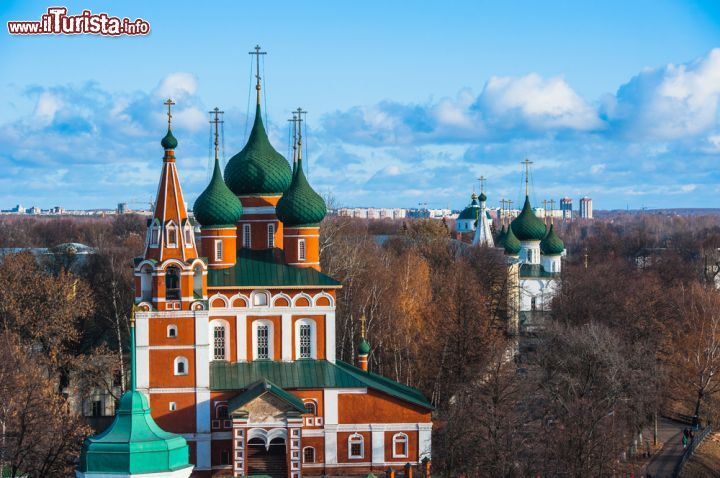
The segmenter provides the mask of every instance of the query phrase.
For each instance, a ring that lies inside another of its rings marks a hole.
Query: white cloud
[[[39,95],[35,109],[34,116],[45,125],[52,122],[58,110],[62,107],[62,100],[48,91],[44,91]]]
[[[175,99],[177,98],[195,94],[197,90],[197,80],[195,76],[189,73],[183,72],[176,72],[165,77],[155,91],[155,95],[164,98],[170,98]]]

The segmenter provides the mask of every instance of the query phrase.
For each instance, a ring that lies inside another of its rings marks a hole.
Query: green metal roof
[[[302,158],[300,157],[297,162],[290,187],[286,190],[276,206],[276,212],[278,217],[283,223],[285,227],[289,227],[316,226],[322,221],[328,211],[325,202],[321,196],[314,191],[308,182],[302,167]]]
[[[470,205],[463,210],[458,216],[458,220],[477,220],[479,212],[479,204],[477,199],[477,195],[473,192],[471,196],[471,201]]]
[[[175,138],[170,129],[169,127],[167,133],[165,136],[161,141],[161,145],[162,145],[164,149],[174,149],[177,147],[178,143],[177,139]]]
[[[511,255],[518,255],[521,249],[521,243],[515,235],[513,231],[512,226],[509,226],[503,238],[503,246],[506,254]]]
[[[512,221],[511,226],[516,237],[521,241],[537,240],[538,241],[542,240],[546,235],[547,229],[544,223],[533,212],[528,196],[526,196],[523,208],[518,217]]]
[[[330,287],[340,287],[340,282],[312,268],[305,268],[295,267],[284,264],[283,250],[273,249],[256,251],[242,248],[238,253],[237,264],[233,267],[222,269],[209,269],[208,274],[208,287],[270,287],[275,288],[305,286]]]
[[[496,236],[495,243],[496,247],[499,247],[504,248],[504,244],[506,237],[507,234],[505,225],[503,225],[498,233],[497,238]]]
[[[181,436],[162,430],[155,422],[151,416],[147,399],[142,392],[133,390],[125,393],[120,400],[120,406],[113,422],[107,430],[100,434],[86,439],[83,445],[78,470],[84,473],[121,473],[128,474],[151,473],[173,471],[193,467],[189,462],[189,450],[186,440]]]
[[[195,202],[193,209],[194,216],[203,227],[234,226],[243,213],[242,205],[240,201],[227,186],[224,181],[221,173],[218,159],[216,157],[215,161],[213,175],[210,182],[206,188],[199,196]]]
[[[376,374],[365,372],[342,361],[334,363],[324,360],[300,360],[292,362],[260,361],[233,363],[217,361],[210,364],[210,390],[243,390],[261,380],[266,380],[278,385],[281,389],[365,388],[371,388],[427,409],[433,409],[433,407],[419,390],[401,384]]]
[[[520,267],[519,275],[522,279],[523,277],[538,278],[553,278],[558,276],[558,273],[553,273],[546,271],[544,267],[540,264],[522,264]]]
[[[232,414],[251,401],[266,393],[270,393],[293,406],[299,413],[306,413],[304,402],[297,397],[285,391],[285,390],[266,379],[262,379],[254,384],[249,385],[247,389],[239,395],[230,400],[228,404],[229,410]]]
[[[244,148],[230,159],[225,168],[225,181],[229,188],[237,195],[274,194],[279,194],[288,189],[291,181],[291,169],[286,159],[274,149],[269,140],[263,124],[260,104],[256,108],[255,120],[248,141]]]

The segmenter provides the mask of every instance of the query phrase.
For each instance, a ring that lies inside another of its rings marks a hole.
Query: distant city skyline
[[[118,202],[139,203],[154,195],[162,154],[159,142],[164,133],[163,100],[172,95],[177,103],[175,125],[179,173],[190,207],[208,180],[209,138],[208,111],[217,105],[225,110],[224,161],[242,148],[248,128],[246,118],[253,93],[248,52],[258,43],[268,52],[263,65],[263,105],[272,142],[282,155],[288,152],[287,116],[300,105],[308,110],[307,156],[311,181],[318,192],[332,195],[341,206],[412,207],[423,202],[435,208],[463,209],[481,174],[487,178],[488,205],[496,206],[502,197],[522,201],[522,159],[533,160],[531,200],[538,207],[547,198],[592,196],[595,210],[717,206],[719,188],[720,118],[720,5],[713,1],[610,1],[592,5],[555,1],[539,3],[526,0],[509,5],[468,1],[414,5],[367,2],[351,4],[321,1],[300,5],[290,2],[256,3],[216,2],[198,7],[180,3],[130,1],[110,7],[91,0],[65,2],[70,14],[86,10],[148,20],[152,29],[147,37],[33,36],[0,35],[0,168],[0,210],[20,204],[71,209],[115,208]],[[9,1],[0,7],[4,20],[35,20],[49,7],[37,1]]]

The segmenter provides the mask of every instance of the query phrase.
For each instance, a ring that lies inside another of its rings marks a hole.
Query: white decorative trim
[[[319,234],[313,235],[296,235],[284,234],[284,237],[289,238],[302,238],[315,237],[319,237]]]
[[[315,319],[306,318],[302,318],[295,321],[294,329],[293,332],[295,336],[295,348],[294,352],[296,360],[301,358],[300,353],[300,325],[310,325],[310,357],[304,357],[306,358],[317,359],[317,325]]]
[[[347,448],[348,452],[347,459],[363,459],[365,455],[365,443],[364,436],[358,433],[354,433],[349,435],[347,440],[348,444]],[[361,447],[359,456],[352,454],[352,446],[353,442],[358,443],[358,438]]]
[[[409,438],[407,434],[402,432],[400,432],[393,435],[392,440],[392,458],[407,458],[409,454]],[[404,454],[397,454],[396,446],[404,437]],[[373,438],[375,434],[373,431]]]
[[[137,474],[121,473],[100,473],[75,471],[76,478],[188,478],[191,474],[193,470],[193,465],[189,465],[185,468],[168,472],[161,472]]]
[[[326,347],[325,354],[326,360],[334,364],[336,360],[336,328],[335,311],[334,309],[325,313],[325,343]],[[334,308],[334,303],[330,305]]]
[[[324,455],[325,459],[325,464],[332,465],[337,465],[337,433],[333,431],[325,431],[324,435],[325,451]]]
[[[213,319],[209,322],[208,329],[208,339],[209,343],[208,352],[209,352],[208,359],[210,361],[216,360],[214,355],[215,353],[215,342],[214,331],[215,327],[219,325],[223,327],[225,340],[224,353],[224,358],[220,360],[230,361],[231,355],[231,340],[230,333],[231,329],[228,321],[224,319]]]
[[[283,308],[290,307],[292,304],[292,298],[288,295],[284,293],[280,293],[272,296],[271,301],[271,307]],[[284,299],[286,300],[288,305],[286,306],[282,306],[276,305],[276,303],[278,299]]]
[[[323,392],[324,416],[326,427],[329,425],[338,425],[338,401],[339,389],[324,389]]]
[[[195,393],[196,389],[195,388],[191,388],[185,387],[187,388],[148,388],[143,390],[148,394],[170,394],[191,393]]]
[[[313,307],[321,307],[325,308],[330,307],[335,307],[335,301],[332,295],[329,294],[324,292],[320,292],[315,295],[311,303]],[[319,298],[327,298],[329,302],[330,306],[318,306],[317,303]]]
[[[309,294],[302,292],[298,294],[297,294],[293,297],[292,304],[294,308],[302,307],[304,311],[307,307],[312,307],[313,303],[313,299]],[[304,298],[308,301],[308,306],[297,306],[297,303],[300,298]]]
[[[371,434],[371,438],[372,454],[371,458],[373,463],[380,463],[385,461],[385,442],[384,440],[385,432],[380,430],[373,430]]]
[[[228,299],[225,295],[218,293],[215,294],[209,297],[208,302],[210,304],[210,308],[212,309],[223,308],[229,308],[230,304]],[[221,307],[213,306],[213,302],[217,299],[221,299],[225,306]]]
[[[191,350],[195,348],[195,346],[193,345],[157,345],[153,346],[148,346],[147,349],[150,350]]]
[[[282,335],[281,340],[281,359],[284,361],[292,361],[292,332],[293,328],[291,324],[292,322],[292,315],[287,313],[283,313],[281,320],[281,331]]]
[[[244,313],[237,313],[236,316],[236,341],[237,355],[238,361],[247,361],[248,356],[247,349],[247,315]]]

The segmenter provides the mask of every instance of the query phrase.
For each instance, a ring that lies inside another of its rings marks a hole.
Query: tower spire
[[[249,52],[250,55],[256,55],[256,80],[257,102],[258,107],[260,104],[261,80],[260,71],[259,72],[260,64],[260,56],[268,54],[266,52],[262,52],[260,45],[256,45],[254,48],[255,51]]]
[[[224,111],[222,111],[217,107],[208,113],[215,117],[208,122],[214,125],[214,141],[215,161],[218,162],[219,160],[219,125],[224,123],[224,121],[220,119],[220,115],[224,115]]]
[[[132,304],[131,315],[129,324],[130,326],[130,340],[131,362],[130,370],[131,378],[130,384],[131,386],[131,391],[136,391],[137,382],[136,375],[136,361],[135,338],[135,321],[136,305]]]
[[[529,165],[533,163],[527,159],[526,159],[520,164],[524,164],[525,170],[525,196],[529,196]]]

